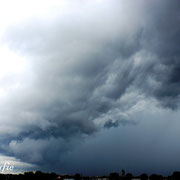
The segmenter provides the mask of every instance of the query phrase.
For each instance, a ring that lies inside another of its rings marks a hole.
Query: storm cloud
[[[6,95],[1,98],[0,109],[0,149],[3,154],[16,157],[24,162],[48,167],[54,163],[61,164],[62,157],[85,140],[89,136],[101,131],[105,128],[114,128],[123,125],[134,125],[138,124],[132,114],[142,111],[143,102],[155,102],[159,109],[164,109],[178,110],[180,94],[180,28],[179,24],[180,18],[179,2],[167,0],[149,1],[137,0],[136,2],[128,1],[107,1],[73,1],[69,0],[62,11],[58,11],[58,7],[49,9],[47,16],[42,15],[29,17],[8,25],[1,39],[1,46],[7,46],[13,52],[26,59],[28,69],[22,74],[12,73],[0,78],[0,85],[2,90]]]

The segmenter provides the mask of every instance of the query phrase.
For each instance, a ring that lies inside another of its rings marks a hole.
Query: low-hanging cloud
[[[139,0],[135,2],[125,1],[127,2],[112,0],[114,1],[105,1],[99,5],[99,1],[90,2],[78,1],[72,2],[72,6],[63,14],[56,14],[51,18],[44,19],[41,17],[27,19],[8,28],[2,40],[2,44],[7,44],[11,50],[20,54],[26,58],[29,64],[29,69],[25,75],[19,80],[20,84],[13,89],[7,88],[8,96],[0,105],[1,133],[1,150],[4,154],[14,156],[26,162],[42,165],[46,162],[51,163],[61,161],[62,154],[78,144],[81,139],[96,132],[103,127],[107,128],[119,126],[121,124],[136,124],[129,116],[133,108],[139,101],[150,98],[155,98],[159,103],[163,107],[174,109],[179,107],[180,87],[179,39],[180,27],[178,26],[180,19],[180,15],[178,7],[178,1],[162,0],[147,2]],[[5,87],[3,78],[0,83]],[[16,83],[16,79],[12,83],[12,87]],[[6,79],[12,79],[11,76]],[[72,1],[68,1],[70,5]]]

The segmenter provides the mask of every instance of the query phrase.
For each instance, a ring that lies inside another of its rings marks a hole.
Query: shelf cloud
[[[161,0],[144,1],[140,0],[135,1],[112,0],[92,1],[68,0],[67,2],[61,1],[50,8],[41,14],[37,14],[15,21],[7,25],[2,35],[0,43],[1,47],[7,46],[10,51],[25,59],[27,65],[26,70],[21,73],[7,73],[0,77],[0,96],[2,92],[0,107],[0,151],[7,156],[12,156],[24,162],[47,168],[54,163],[61,164],[63,156],[81,143],[88,137],[104,129],[115,128],[119,126],[135,126],[139,123],[132,117],[135,112],[143,111],[146,106],[140,105],[147,101],[155,104],[160,109],[169,109],[174,111],[179,109],[180,95],[180,28],[179,24],[180,16],[179,1]],[[40,2],[39,11],[43,10],[43,2]]]

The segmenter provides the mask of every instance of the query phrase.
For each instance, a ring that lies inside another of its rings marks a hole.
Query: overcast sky
[[[179,108],[180,100],[180,0],[174,0],[74,0],[7,0],[0,2],[0,155],[0,161],[8,160],[14,164],[15,170],[24,171],[31,169],[46,171],[54,171],[60,173],[73,173],[77,172],[87,175],[106,175],[113,171],[120,172],[122,168],[135,174],[139,174],[143,172],[169,174],[180,167],[180,112]]]

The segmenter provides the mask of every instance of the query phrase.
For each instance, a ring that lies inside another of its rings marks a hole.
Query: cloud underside
[[[133,113],[143,111],[145,102],[156,104],[160,108],[168,108],[174,110],[179,109],[180,87],[180,28],[179,24],[180,18],[179,1],[162,0],[147,2],[139,0],[135,3],[128,1],[124,3],[115,0],[106,2],[100,6],[95,3],[81,3],[76,0],[71,9],[62,15],[57,14],[52,18],[43,19],[42,17],[32,18],[16,24],[8,28],[3,38],[3,44],[7,44],[9,48],[25,57],[30,65],[30,69],[22,78],[10,76],[0,79],[0,83],[6,90],[9,96],[0,103],[0,116],[1,152],[18,158],[25,162],[41,165],[61,161],[61,156],[75,146],[84,138],[104,128],[116,127],[120,125],[137,124],[133,119]],[[83,9],[79,9],[78,5],[82,5]],[[21,85],[16,86],[17,82]]]

